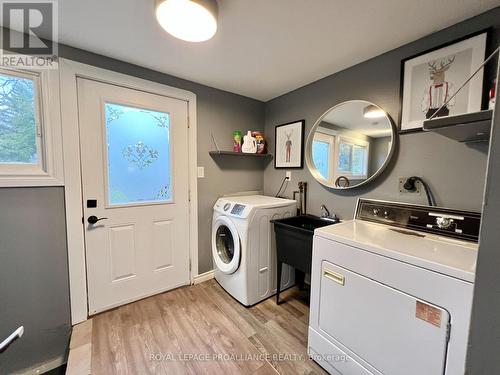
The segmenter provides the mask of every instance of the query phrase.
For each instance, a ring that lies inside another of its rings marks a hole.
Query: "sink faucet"
[[[293,191],[293,200],[297,199],[295,198],[297,194],[299,195],[299,199],[298,201],[299,207],[297,210],[297,215],[305,215],[307,212],[307,182],[302,181],[298,181],[298,186],[299,190],[295,191]]]
[[[324,204],[322,204],[320,208],[321,212],[321,217],[325,219],[337,220],[338,219],[336,215],[336,214],[331,215],[330,212]]]
[[[328,218],[330,217],[330,213],[326,206],[324,204],[320,206],[321,213],[321,217],[324,218]]]

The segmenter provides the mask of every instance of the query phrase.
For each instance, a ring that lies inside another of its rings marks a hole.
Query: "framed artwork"
[[[482,33],[423,53],[409,58],[402,61],[401,93],[400,132],[404,133],[422,130],[423,121],[430,118],[456,91],[472,74],[480,65],[484,61],[487,35],[486,31]],[[468,113],[481,110],[483,79],[482,69],[458,94],[448,105],[440,110],[436,117]]]
[[[304,143],[304,136],[305,120],[301,120],[284,124],[275,127],[275,150],[274,165],[276,169],[283,168],[283,169],[298,168],[303,168],[303,157],[304,153],[303,149]]]

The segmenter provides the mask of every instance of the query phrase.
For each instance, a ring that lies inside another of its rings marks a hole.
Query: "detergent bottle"
[[[256,138],[252,136],[251,131],[248,131],[246,135],[243,138],[242,152],[245,153],[256,153],[257,151],[257,147]]]

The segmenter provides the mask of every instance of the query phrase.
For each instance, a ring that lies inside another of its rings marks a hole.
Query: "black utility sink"
[[[311,215],[302,215],[283,219],[271,220],[274,224],[274,228],[276,236],[277,262],[277,303],[279,303],[279,295],[281,283],[281,278],[282,264],[285,263],[296,269],[296,279],[299,286],[303,286],[303,281],[305,274],[311,272],[312,260],[312,247],[314,230],[321,227],[335,224],[339,220],[327,219]]]
[[[291,217],[283,219],[274,220],[270,221],[275,224],[275,228],[277,227],[282,228],[293,229],[292,228],[313,233],[315,229],[325,226],[337,223],[339,221],[335,219],[322,218],[312,215],[301,215],[299,216]]]

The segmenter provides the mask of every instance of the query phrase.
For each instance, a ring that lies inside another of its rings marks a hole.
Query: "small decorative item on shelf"
[[[493,85],[489,92],[489,108],[490,110],[494,109],[495,105],[496,95],[496,89],[497,83],[496,78],[493,83]]]
[[[241,144],[242,139],[242,135],[241,131],[238,130],[233,132],[233,151],[236,152],[240,152],[242,151]]]
[[[265,153],[266,149],[266,145],[264,136],[261,132],[257,131],[254,131],[250,134],[256,139],[257,149],[257,153],[260,154],[261,154]]]
[[[252,138],[252,133],[253,132],[249,131],[246,133],[248,134],[243,137],[243,144],[240,150],[244,153],[256,153],[257,151],[257,145],[256,140],[253,136]]]

